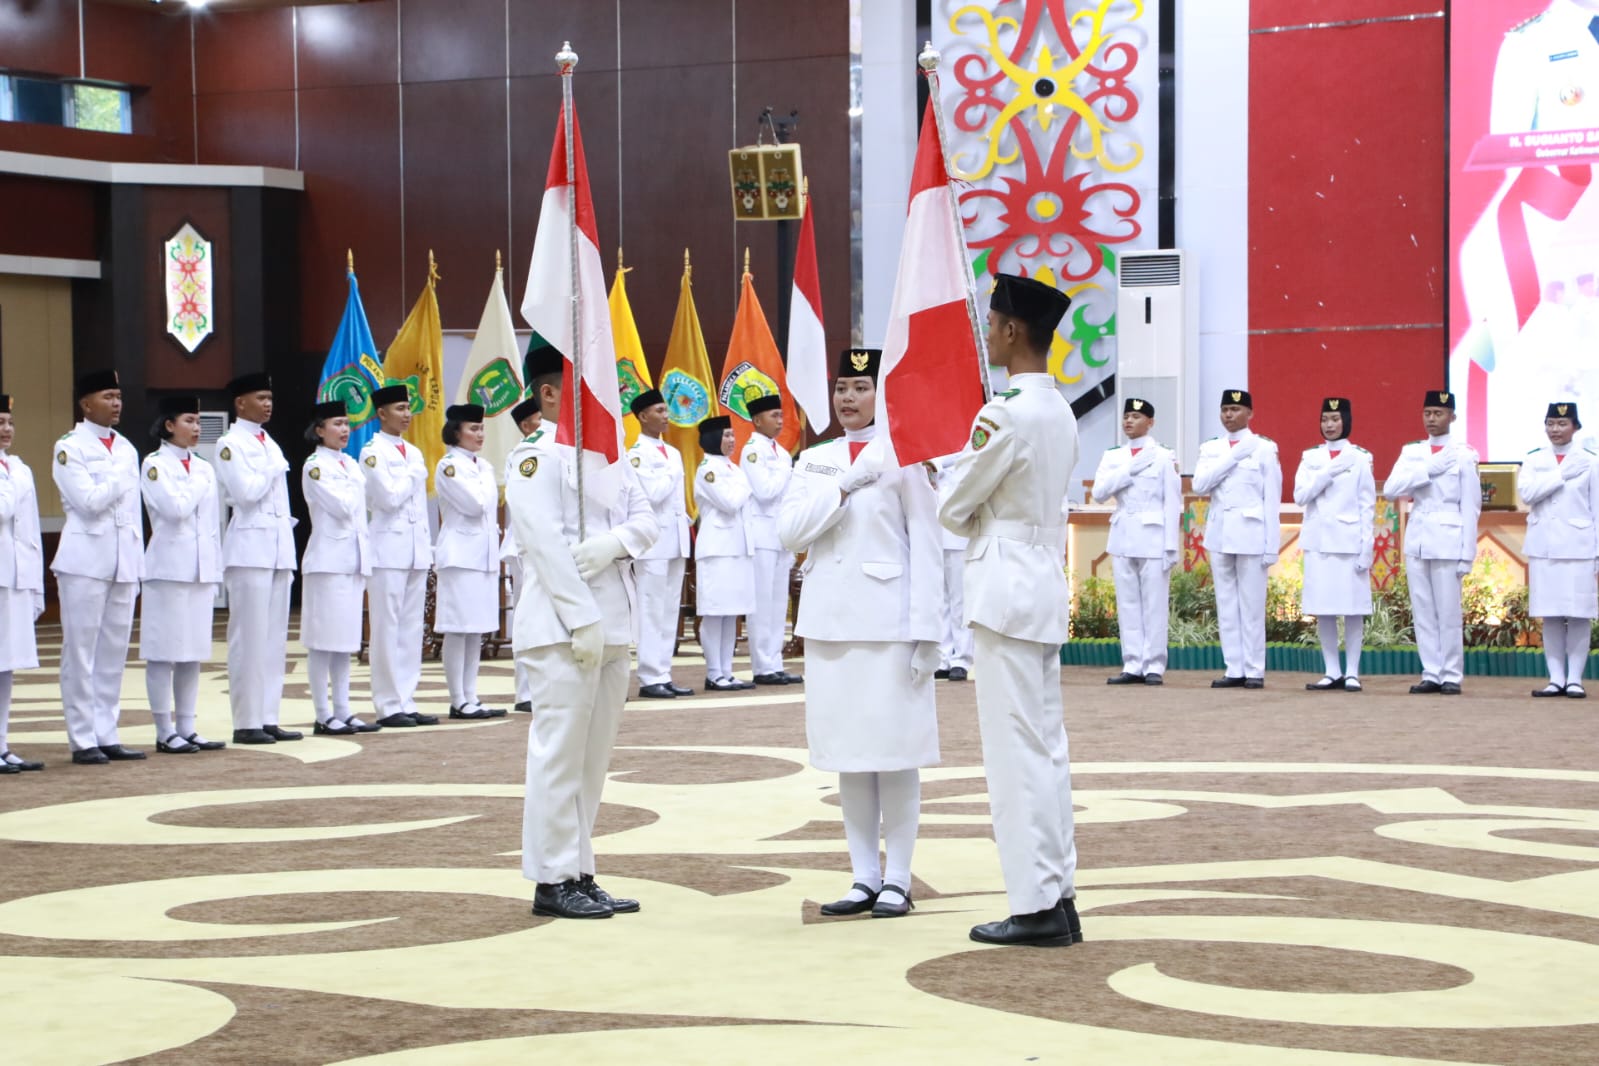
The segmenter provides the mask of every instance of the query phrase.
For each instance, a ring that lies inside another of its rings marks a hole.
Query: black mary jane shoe
[[[224,750],[227,746],[226,742],[203,739],[198,733],[191,733],[184,738],[187,742],[203,751]]]
[[[197,746],[190,743],[184,738],[175,733],[169,740],[157,740],[156,749],[158,753],[167,754],[187,754],[198,753],[201,749]]]
[[[610,907],[613,913],[637,913],[640,909],[640,903],[635,899],[614,897],[599,885],[592,874],[584,874],[579,880],[580,890],[592,900],[602,905]]]
[[[1542,689],[1532,691],[1530,695],[1534,698],[1540,698],[1563,697],[1566,692],[1566,687],[1550,682],[1547,686]]]
[[[909,890],[896,885],[885,884],[871,908],[872,918],[894,918],[906,916],[914,907]],[[884,896],[892,892],[900,896],[900,902],[885,900]]]
[[[313,727],[313,734],[321,736],[352,736],[356,731],[340,720],[332,720],[328,722],[316,721]]]
[[[1583,699],[1587,698],[1587,694],[1583,687],[1577,683],[1572,683],[1565,687],[1564,694],[1567,698],[1578,699]]]
[[[371,724],[364,722],[356,717],[352,716],[349,718],[341,720],[342,724],[350,728],[353,733],[372,733],[381,731],[383,727],[376,724]]]
[[[830,903],[822,904],[819,909],[821,914],[827,916],[843,916],[863,913],[873,910],[878,898],[878,892],[861,883],[857,882],[851,886],[852,890],[857,890],[867,894],[864,900],[854,900],[846,897]]]
[[[303,732],[283,729],[276,723],[262,727],[263,731],[273,737],[276,741],[283,742],[297,741],[303,738]]]
[[[45,768],[45,764],[41,762],[25,760],[9,750],[0,753],[0,761],[18,771],[41,771]]]
[[[1329,691],[1344,691],[1345,681],[1344,677],[1335,678],[1330,675],[1324,675],[1319,681],[1305,684],[1306,691],[1324,692]]]
[[[0,775],[6,775],[19,774],[23,771],[20,766],[0,761]]]
[[[470,709],[464,706],[458,707],[451,705],[448,717],[453,720],[484,720],[495,717],[484,708]]]
[[[538,883],[531,911],[536,916],[555,917],[573,919],[609,919],[614,913],[612,908],[593,899],[583,891],[581,883],[577,878],[553,884]]]

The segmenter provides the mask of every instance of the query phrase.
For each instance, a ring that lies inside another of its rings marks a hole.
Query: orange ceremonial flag
[[[803,423],[787,385],[783,361],[754,289],[746,255],[746,266],[730,344],[722,369],[718,397],[723,413],[730,415],[736,438],[736,454],[741,450],[753,431],[747,407],[748,402],[764,395],[780,395],[782,400],[783,427],[777,438],[779,445],[792,454],[802,439]]]

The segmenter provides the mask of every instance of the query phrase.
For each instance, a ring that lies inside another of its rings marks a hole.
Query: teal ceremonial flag
[[[323,367],[318,392],[318,401],[343,400],[349,413],[351,432],[345,452],[358,458],[363,445],[377,433],[378,425],[370,394],[384,382],[384,372],[362,303],[353,267],[347,272],[348,294],[344,312]]]

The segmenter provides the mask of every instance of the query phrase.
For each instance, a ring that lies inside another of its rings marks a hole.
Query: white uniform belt
[[[1064,526],[1059,524],[1044,526],[1018,521],[993,518],[979,519],[976,535],[991,537],[1058,549],[1063,542]]]

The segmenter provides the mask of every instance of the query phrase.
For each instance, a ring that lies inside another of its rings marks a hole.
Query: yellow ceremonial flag
[[[445,406],[442,389],[442,327],[435,289],[439,277],[431,250],[427,283],[388,349],[384,361],[385,384],[406,384],[411,392],[413,419],[404,439],[421,451],[428,473],[427,493],[433,494],[434,468],[446,449],[442,439]]]
[[[711,366],[692,294],[689,254],[685,249],[683,274],[680,284],[680,296],[662,369],[660,390],[667,405],[670,421],[663,437],[681,452],[685,469],[685,501],[691,518],[698,517],[692,493],[694,475],[703,454],[699,446],[697,427],[704,419],[720,414]]]
[[[625,446],[630,448],[638,438],[640,429],[637,418],[630,412],[631,404],[642,393],[654,388],[625,288],[624,274],[632,269],[622,266],[622,251],[618,248],[618,265],[608,301],[616,358],[618,383],[625,435]]]

